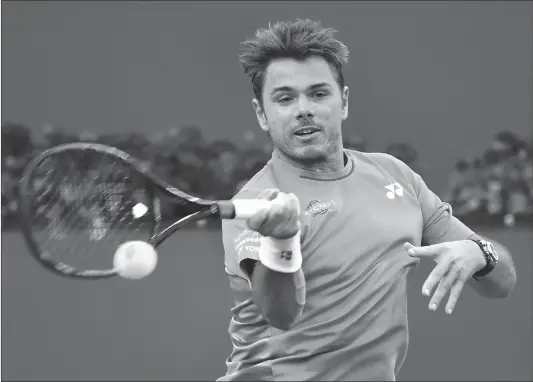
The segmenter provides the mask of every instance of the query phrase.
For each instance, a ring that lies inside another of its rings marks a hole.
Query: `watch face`
[[[498,260],[498,256],[495,248],[491,242],[484,242],[485,246],[487,249],[489,253],[496,261]]]

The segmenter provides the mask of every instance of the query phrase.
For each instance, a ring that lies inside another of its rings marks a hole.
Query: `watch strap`
[[[483,253],[484,256],[486,261],[486,266],[474,274],[473,276],[476,280],[480,277],[482,277],[488,274],[494,269],[496,265],[496,261],[494,257],[489,251],[489,250],[485,244],[480,240],[474,239],[469,239],[472,241],[476,243],[480,248]]]

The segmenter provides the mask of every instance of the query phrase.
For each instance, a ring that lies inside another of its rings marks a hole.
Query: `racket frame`
[[[146,166],[132,156],[117,148],[97,143],[76,142],[59,145],[45,150],[33,159],[26,167],[19,182],[19,204],[22,233],[33,257],[50,270],[61,275],[73,278],[90,279],[99,279],[117,276],[116,270],[84,270],[75,268],[53,258],[41,250],[33,236],[33,230],[31,221],[32,211],[32,199],[31,190],[34,171],[43,161],[54,155],[70,151],[92,151],[118,158],[123,162],[145,178],[150,185],[147,189],[153,202],[154,219],[155,223],[152,229],[152,235],[148,241],[154,248],[161,244],[177,230],[191,223],[202,219],[216,217],[233,218],[236,213],[231,201],[211,201],[192,196],[172,186],[155,174]],[[162,218],[160,200],[156,191],[171,198],[183,200],[198,205],[199,210],[175,222],[160,232]]]

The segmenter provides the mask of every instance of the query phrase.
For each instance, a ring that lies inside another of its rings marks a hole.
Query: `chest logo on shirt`
[[[389,190],[386,194],[387,197],[392,200],[393,198],[394,200],[396,196],[403,196],[403,187],[398,183],[393,183],[384,187],[388,190]]]
[[[306,208],[305,214],[313,216],[313,217],[318,215],[327,213],[331,208],[335,206],[335,202],[333,201],[324,202],[317,200],[312,200]]]

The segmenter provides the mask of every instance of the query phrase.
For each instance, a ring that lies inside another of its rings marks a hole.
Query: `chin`
[[[293,156],[297,159],[306,162],[314,162],[324,160],[328,157],[328,151],[326,148],[318,146],[307,146],[309,147],[300,148],[293,151]]]

